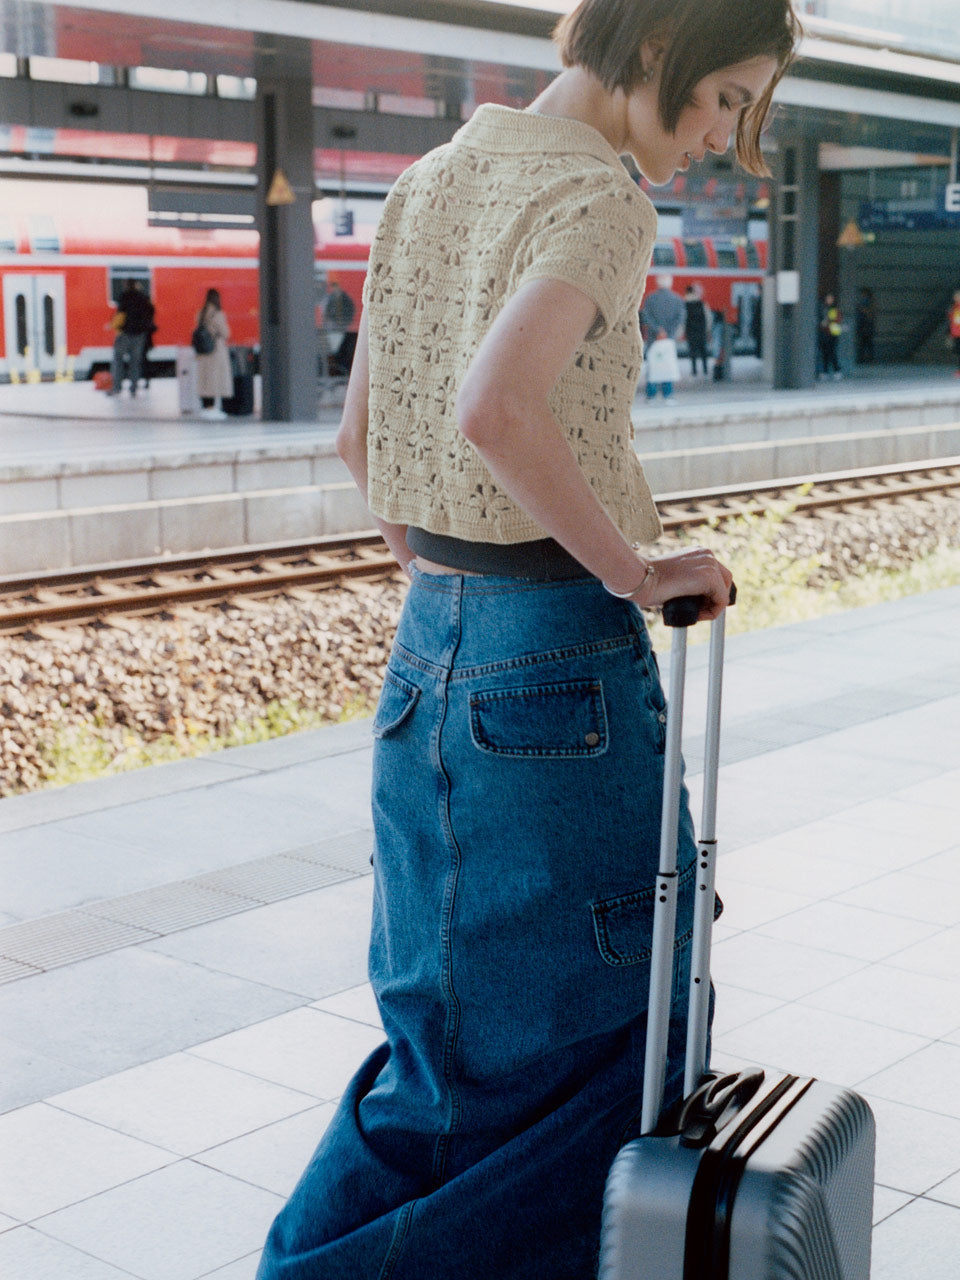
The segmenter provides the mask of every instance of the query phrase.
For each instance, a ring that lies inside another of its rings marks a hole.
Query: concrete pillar
[[[315,321],[314,238],[311,208],[314,193],[311,49],[309,41],[275,35],[268,40],[269,50],[260,54],[257,61],[256,136],[258,152],[257,214],[260,234],[259,277],[261,356],[264,421],[314,421],[317,411],[317,341]],[[285,177],[294,198],[291,203],[267,204],[267,196],[279,173]]]
[[[769,269],[778,283],[775,295],[773,325],[772,382],[775,389],[793,389],[811,386],[815,383],[818,310],[818,237],[819,215],[818,145],[816,138],[778,139],[773,206],[769,229],[770,240]],[[785,300],[792,282],[799,284],[796,301]]]

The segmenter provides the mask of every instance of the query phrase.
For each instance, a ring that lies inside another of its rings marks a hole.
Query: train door
[[[7,274],[3,281],[3,298],[7,368],[24,373],[36,368],[41,373],[54,373],[65,360],[66,333],[65,280],[64,275],[46,274]]]

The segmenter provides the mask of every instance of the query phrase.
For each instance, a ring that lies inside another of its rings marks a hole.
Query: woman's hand
[[[685,596],[700,596],[703,601],[698,620],[711,620],[719,615],[729,602],[733,578],[729,569],[707,548],[694,548],[654,559],[648,562],[653,569],[629,598],[642,607],[657,607],[674,598]]]

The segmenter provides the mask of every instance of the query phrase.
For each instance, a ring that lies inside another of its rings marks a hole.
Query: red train
[[[145,187],[6,180],[0,220],[0,276],[3,302],[0,320],[0,377],[72,373],[80,379],[109,366],[112,350],[111,315],[126,279],[143,279],[156,306],[157,329],[151,361],[172,367],[177,347],[187,343],[207,287],[219,288],[235,344],[255,346],[259,338],[257,265],[258,239],[256,231],[151,226]],[[709,306],[738,316],[738,349],[749,349],[753,315],[766,265],[766,242],[671,238],[657,241],[649,287],[657,274],[670,274],[679,293],[693,280],[701,281]],[[358,225],[353,237],[335,238],[318,202],[315,222],[318,305],[327,281],[338,281],[355,302],[357,317],[373,225]]]

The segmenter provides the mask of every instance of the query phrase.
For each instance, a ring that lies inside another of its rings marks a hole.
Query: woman
[[[233,396],[233,381],[228,344],[230,336],[230,328],[222,307],[219,291],[210,287],[197,318],[197,325],[206,329],[214,340],[213,350],[207,354],[196,354],[197,378],[197,392],[202,404],[201,416],[222,421],[226,416],[221,407],[222,399]]]
[[[842,376],[838,352],[839,338],[843,330],[841,314],[833,294],[827,294],[823,300],[820,313],[819,336],[822,368],[824,375],[831,374],[835,380],[840,380]]]
[[[953,293],[952,301],[947,313],[947,321],[948,329],[958,367],[954,375],[960,378],[960,289]]]
[[[760,171],[759,134],[775,81],[791,59],[797,28],[786,0],[585,0],[557,29],[564,71],[525,112],[483,105],[452,140],[409,168],[389,196],[370,257],[357,349],[338,444],[396,558],[413,576],[374,723],[374,907],[369,970],[388,1038],[359,1069],[295,1192],[272,1226],[258,1280],[522,1280],[585,1280],[595,1272],[604,1181],[615,1152],[639,1119],[652,906],[661,803],[664,701],[640,610],[681,594],[703,596],[702,618],[716,617],[729,597],[730,573],[704,549],[646,560],[631,545],[657,537],[659,522],[630,441],[630,411],[642,360],[637,313],[656,234],[656,213],[618,159],[628,150],[649,180],[662,185],[707,151],[723,152],[734,129],[741,159]],[[681,822],[680,932],[689,930],[695,845],[688,812]],[[667,1096],[681,1092],[682,1047],[672,1044]],[[677,950],[675,996],[684,996],[686,945]]]
[[[707,308],[704,301],[702,288],[699,284],[691,283],[685,293],[685,329],[691,366],[692,375],[696,377],[698,359],[702,362],[703,375],[707,375],[707,347],[709,335],[709,321]]]

